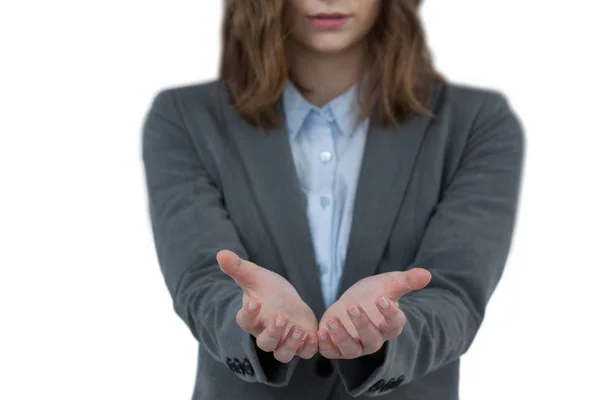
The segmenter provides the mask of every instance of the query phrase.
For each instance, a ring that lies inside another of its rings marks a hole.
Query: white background
[[[189,399],[195,375],[196,343],[173,310],[156,261],[147,214],[140,145],[141,122],[153,96],[160,88],[216,78],[220,48],[221,1],[170,0],[36,1],[1,1],[0,12],[0,399]],[[506,273],[489,306],[484,325],[462,364],[461,399],[600,399],[599,347],[600,209],[599,42],[598,1],[585,0],[426,0],[422,12],[438,68],[451,80],[503,90],[522,120],[527,132],[527,159],[519,221]]]

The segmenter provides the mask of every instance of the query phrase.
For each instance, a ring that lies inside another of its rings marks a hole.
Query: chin
[[[347,50],[351,47],[351,43],[337,41],[327,40],[322,41],[314,42],[309,45],[309,49],[313,51],[318,53],[329,54],[341,53]]]

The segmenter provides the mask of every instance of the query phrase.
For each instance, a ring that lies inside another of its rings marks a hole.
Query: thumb
[[[407,271],[395,272],[390,273],[389,298],[396,301],[401,297],[412,291],[420,290],[421,289],[428,285],[431,279],[431,273],[425,269],[421,268],[414,268]]]
[[[256,280],[257,266],[253,263],[242,259],[234,252],[227,250],[222,250],[217,253],[216,258],[221,270],[234,279],[239,286],[243,288],[248,287],[252,287]]]

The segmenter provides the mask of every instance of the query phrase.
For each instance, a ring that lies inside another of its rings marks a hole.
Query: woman
[[[481,323],[487,303],[501,276],[508,253],[516,214],[525,141],[519,120],[500,92],[448,83],[433,69],[414,0],[232,0],[226,2],[223,53],[220,81],[164,89],[156,96],[143,126],[143,153],[153,233],[159,262],[176,310],[199,342],[195,399],[344,399],[379,396],[383,399],[458,399],[459,358],[469,347]]]

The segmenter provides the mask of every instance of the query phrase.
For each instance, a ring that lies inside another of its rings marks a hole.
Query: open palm
[[[324,313],[319,324],[319,350],[326,358],[354,358],[374,353],[381,348],[384,342],[397,336],[401,333],[406,318],[403,312],[398,308],[398,299],[411,291],[423,289],[429,282],[432,276],[427,270],[420,268],[415,268],[408,271],[396,271],[370,276],[359,281],[352,286]]]
[[[288,362],[296,355],[305,358],[311,358],[317,351],[317,340],[316,336],[317,324],[316,316],[309,306],[305,303],[292,285],[280,275],[241,258],[231,251],[224,250],[217,253],[217,260],[222,270],[234,279],[243,291],[243,303],[242,307],[236,316],[236,321],[241,328],[256,337],[257,346],[264,351],[273,352],[276,359],[282,362]]]

